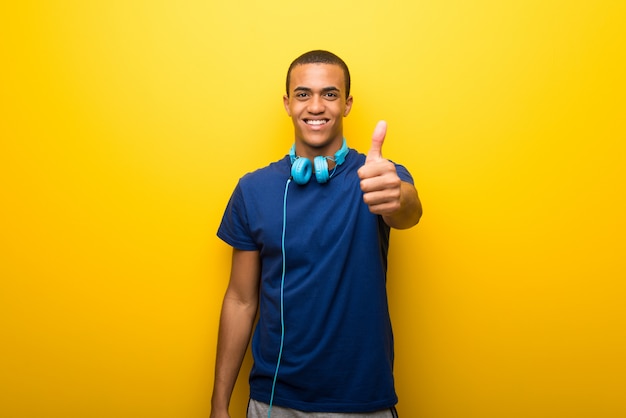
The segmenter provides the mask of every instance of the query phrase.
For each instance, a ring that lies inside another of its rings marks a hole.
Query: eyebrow
[[[310,92],[314,91],[312,89],[308,87],[299,86],[294,88],[294,92],[299,91]],[[330,86],[322,89],[322,93],[330,92],[333,91],[340,92],[340,89],[336,87]]]

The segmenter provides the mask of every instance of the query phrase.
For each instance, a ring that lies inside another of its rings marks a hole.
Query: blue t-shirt
[[[304,411],[335,412],[363,412],[389,408],[397,403],[393,377],[393,338],[387,303],[386,284],[387,256],[390,229],[378,215],[373,215],[363,201],[357,171],[365,162],[365,156],[351,149],[342,165],[337,166],[329,182],[321,184],[313,178],[303,186],[289,181],[291,164],[288,156],[241,178],[227,206],[217,235],[229,245],[242,250],[258,250],[261,258],[260,315],[252,340],[253,366],[250,377],[251,398],[268,404],[281,343],[281,283],[283,275],[283,213],[286,214],[284,255],[285,259],[283,300],[284,342],[273,403],[281,406]],[[414,183],[405,167],[396,165],[399,177],[404,181]]]

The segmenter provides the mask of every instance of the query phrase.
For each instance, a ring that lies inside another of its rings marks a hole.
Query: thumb
[[[387,127],[387,123],[384,121],[379,121],[376,127],[372,136],[372,140],[371,147],[367,155],[365,163],[375,161],[382,158],[382,146],[386,135]]]

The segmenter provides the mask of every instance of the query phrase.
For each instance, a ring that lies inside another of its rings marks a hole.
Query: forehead
[[[343,70],[339,65],[319,63],[314,64],[302,64],[294,67],[291,72],[289,89],[292,90],[299,87],[304,87],[313,89],[318,88],[324,88],[333,87],[341,91],[345,88],[345,78]]]

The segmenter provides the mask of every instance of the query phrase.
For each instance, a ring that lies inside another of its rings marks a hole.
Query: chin
[[[330,138],[326,137],[321,138],[317,138],[303,137],[302,142],[306,145],[312,148],[323,148],[331,144],[334,141]]]

